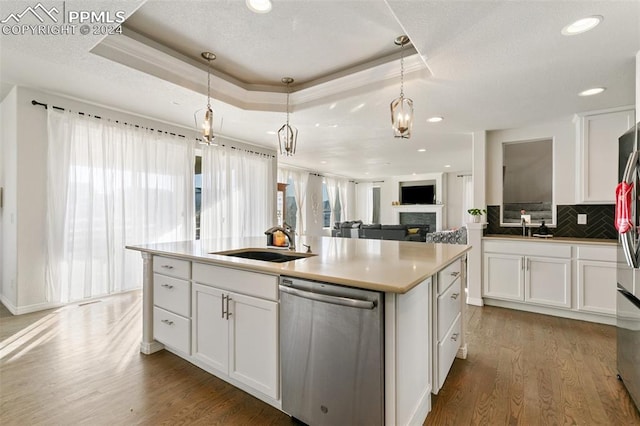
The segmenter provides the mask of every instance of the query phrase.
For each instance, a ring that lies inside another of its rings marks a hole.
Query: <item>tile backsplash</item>
[[[557,227],[548,229],[554,236],[563,237],[590,238],[617,239],[617,233],[614,226],[614,205],[557,205]],[[522,231],[520,227],[500,227],[500,206],[487,206],[487,217],[488,225],[486,229],[486,234],[501,234],[520,235]],[[577,214],[587,214],[587,225],[581,225],[577,224]]]

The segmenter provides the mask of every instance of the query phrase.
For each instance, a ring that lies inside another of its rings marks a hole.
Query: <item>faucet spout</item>
[[[265,231],[265,235],[271,235],[276,232],[279,231],[283,232],[286,236],[289,242],[289,250],[295,251],[296,248],[295,243],[295,231],[288,225],[284,222],[284,226],[274,226]]]

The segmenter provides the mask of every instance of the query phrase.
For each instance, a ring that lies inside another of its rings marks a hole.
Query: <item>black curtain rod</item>
[[[184,135],[178,134],[171,132],[164,131],[159,129],[158,130],[144,126],[125,122],[122,122],[122,124],[127,125],[131,125],[137,128],[141,128],[159,132],[183,138],[187,137]],[[247,149],[240,148],[233,146],[229,146],[229,148],[247,152],[253,154],[263,155],[268,157],[275,158],[275,156],[271,154],[264,153]],[[31,100],[31,104],[35,106],[41,106],[48,110],[48,104],[39,102],[35,100]],[[53,105],[51,107],[56,110],[65,111],[65,108]],[[88,116],[92,116],[83,112],[78,112],[79,115]],[[99,119],[103,119],[101,116],[93,115],[92,117]],[[202,139],[198,138],[195,138],[196,141],[202,142]],[[112,120],[119,124],[121,122],[118,120]],[[227,146],[221,143],[220,146],[225,147]]]
[[[165,131],[159,129],[155,129],[140,125],[126,122],[121,123],[125,125],[130,125],[135,127],[149,130],[167,134],[174,136],[177,136],[183,138],[187,137],[183,135]],[[48,104],[39,102],[33,99],[31,102],[32,105],[42,106],[46,109],[48,109]],[[84,115],[93,117],[97,119],[102,119],[102,117],[100,116],[87,114],[83,112],[78,112],[79,115],[86,116]],[[53,105],[52,104],[52,108],[61,111],[65,111],[65,108]],[[117,123],[121,122],[118,120],[112,120]]]

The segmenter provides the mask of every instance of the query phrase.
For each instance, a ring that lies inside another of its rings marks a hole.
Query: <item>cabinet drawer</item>
[[[190,317],[191,313],[190,306],[191,293],[190,288],[190,282],[155,273],[154,276],[154,305],[182,316]]]
[[[526,256],[537,256],[571,258],[571,245],[559,243],[545,243],[531,238],[530,241],[508,241],[486,240],[483,241],[484,252],[491,252],[512,254],[516,254]]]
[[[154,256],[153,261],[153,271],[159,273],[179,278],[188,279],[190,278],[190,262],[183,260],[160,256]]]
[[[193,263],[193,281],[203,284],[211,285],[224,290],[228,290],[247,295],[277,301],[278,299],[278,276],[217,266],[198,263]]]
[[[461,272],[461,261],[458,259],[444,269],[438,273],[438,294],[441,294],[445,290],[460,276]]]
[[[460,292],[459,282],[458,281],[441,295],[437,298],[438,323],[437,327],[438,331],[437,335],[438,341],[441,341],[461,311]]]
[[[617,262],[617,246],[613,245],[607,246],[590,245],[588,246],[577,246],[577,258],[581,260],[606,261],[613,262]]]
[[[190,355],[190,320],[157,307],[154,307],[153,312],[154,316],[153,323],[155,340],[159,341],[167,346]]]
[[[456,319],[453,325],[443,339],[438,345],[438,389],[441,388],[457,354],[457,352],[460,346],[461,336],[460,337],[461,329],[461,314]]]

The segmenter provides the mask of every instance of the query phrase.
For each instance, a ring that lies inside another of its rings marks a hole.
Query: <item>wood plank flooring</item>
[[[147,356],[138,353],[141,330],[141,293],[131,292],[92,303],[13,317],[0,305],[0,425],[128,425],[132,424],[261,425],[292,425],[288,416],[166,351]],[[491,307],[478,308],[470,306],[468,310],[469,359],[455,361],[449,376],[438,396],[433,397],[433,407],[425,425],[547,425],[566,424],[589,425],[640,425],[640,416],[616,376],[615,357],[615,328],[607,326]]]

